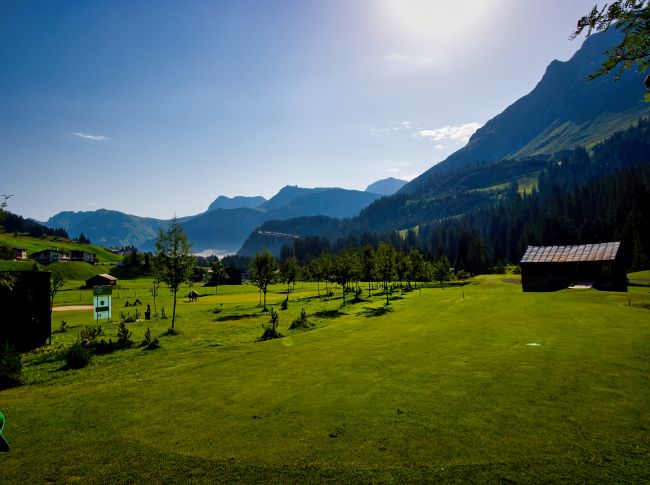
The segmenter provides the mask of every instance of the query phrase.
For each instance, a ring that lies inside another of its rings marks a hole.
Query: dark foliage
[[[6,232],[26,233],[34,237],[38,237],[49,236],[63,238],[68,238],[68,234],[64,229],[60,228],[53,229],[45,226],[31,219],[26,219],[19,215],[14,214],[10,212],[6,212],[3,222],[4,230]]]
[[[20,381],[22,369],[22,360],[20,352],[15,350],[6,343],[4,346],[0,346],[0,390],[16,386],[20,384]]]
[[[68,369],[77,369],[82,368],[89,364],[92,358],[92,351],[81,341],[77,341],[69,347],[64,356]]]

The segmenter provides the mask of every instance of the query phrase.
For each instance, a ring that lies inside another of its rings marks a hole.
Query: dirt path
[[[56,312],[66,311],[81,310],[92,310],[94,306],[90,305],[74,305],[70,306],[66,306],[54,307],[51,309]]]

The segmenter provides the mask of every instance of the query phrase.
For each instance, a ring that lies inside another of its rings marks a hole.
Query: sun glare
[[[505,0],[456,0],[452,1],[434,0],[381,0],[382,12],[389,29],[394,31],[403,41],[418,43],[467,39],[471,39],[476,28],[481,23],[488,22],[494,12],[503,4]]]

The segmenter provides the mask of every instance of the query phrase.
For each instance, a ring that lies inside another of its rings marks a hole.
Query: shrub
[[[3,389],[16,386],[20,384],[20,380],[22,369],[22,355],[7,344],[4,345],[0,347],[0,389]]]
[[[109,339],[108,342],[104,338],[94,342],[92,348],[92,353],[99,355],[111,353],[115,350],[115,345],[112,341],[112,339]]]
[[[67,322],[63,320],[62,322],[61,320],[60,326],[58,331],[61,333],[65,333],[69,326]]]
[[[84,345],[82,341],[78,340],[69,347],[64,356],[66,361],[67,367],[73,369],[77,369],[85,367],[91,360],[92,356],[92,352]]]
[[[117,335],[117,341],[118,345],[123,346],[127,346],[131,343],[130,336],[131,338],[131,333],[128,329],[124,320],[119,323]]]
[[[521,267],[519,265],[515,265],[513,268],[513,274],[517,275],[521,274]]]
[[[88,344],[92,343],[92,342],[103,333],[101,327],[87,327],[84,329],[82,329],[79,335],[79,340]]]
[[[122,311],[120,312],[120,316],[121,322],[126,323],[134,323],[139,319],[141,315],[140,311],[136,309],[134,314],[132,316],[129,311],[125,313]]]
[[[294,320],[290,326],[290,329],[307,328],[308,328],[314,325],[309,322],[308,322],[306,313],[304,309],[302,307],[300,317]]]
[[[157,338],[153,338],[149,327],[147,327],[142,344],[145,348],[145,350],[151,350],[159,348],[160,346],[159,342]]]
[[[288,306],[288,296],[286,299],[281,302],[281,310],[287,310]]]
[[[279,314],[271,307],[269,315],[270,317],[269,326],[262,324],[263,329],[264,327],[264,332],[262,336],[258,338],[258,341],[263,341],[283,337],[283,335],[276,330],[279,324]]]
[[[163,320],[167,319],[168,317],[166,316],[164,307],[162,307],[161,310],[161,317],[159,317]]]

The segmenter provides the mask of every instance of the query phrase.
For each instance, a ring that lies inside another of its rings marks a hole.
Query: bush
[[[101,327],[87,327],[84,329],[82,329],[79,335],[79,340],[87,344],[91,344],[94,340],[102,334],[102,330]]]
[[[22,371],[22,355],[7,344],[6,344],[0,348],[0,390],[19,385]]]
[[[131,343],[130,336],[131,338],[131,333],[128,329],[124,320],[122,320],[119,324],[117,335],[117,342],[119,346],[127,346]]]
[[[132,315],[128,312],[124,313],[122,310],[120,314],[121,323],[134,323],[139,319],[141,315],[140,311],[136,309],[134,315]]]
[[[69,327],[68,323],[67,322],[63,320],[64,321],[61,321],[59,330],[57,330],[61,333],[65,333]]]
[[[92,359],[92,352],[82,343],[84,342],[78,340],[69,347],[64,356],[66,361],[67,367],[73,369],[77,369],[85,367]]]
[[[258,338],[258,341],[264,341],[272,339],[280,338],[284,336],[276,330],[279,324],[279,314],[271,307],[269,315],[270,317],[270,326],[262,324],[263,329],[264,327],[264,332],[262,336]]]
[[[281,310],[287,310],[288,306],[288,296],[286,299],[282,301],[281,306]]]
[[[304,309],[302,307],[300,317],[294,320],[290,326],[290,329],[307,328],[308,328],[314,325],[309,322],[308,322],[306,313]]]
[[[164,307],[162,307],[161,310],[161,317],[159,317],[163,320],[167,319],[168,317],[166,316]]]
[[[107,354],[112,352],[116,349],[115,343],[112,342],[112,339],[109,339],[108,342],[104,338],[94,342],[92,346],[92,353],[98,355]]]
[[[159,348],[160,346],[159,342],[157,338],[153,338],[149,327],[147,327],[142,344],[145,348],[145,350],[151,350]]]

